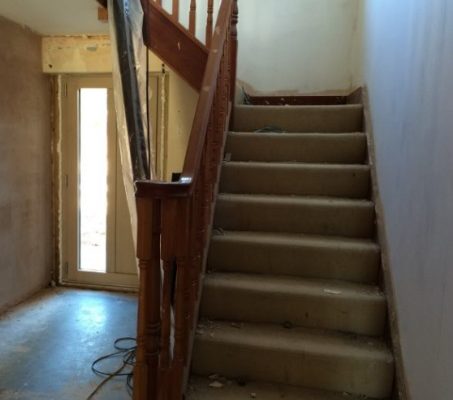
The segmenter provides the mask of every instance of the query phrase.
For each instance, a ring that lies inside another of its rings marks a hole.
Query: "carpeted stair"
[[[388,399],[392,394],[394,374],[393,355],[384,337],[387,317],[386,298],[379,285],[380,250],[375,240],[375,213],[370,194],[370,169],[367,163],[366,135],[362,132],[362,105],[342,105],[335,106],[236,106],[234,131],[228,135],[208,261],[208,272],[204,282],[200,321],[195,340],[191,379],[187,396],[189,400],[273,399],[328,400]]]

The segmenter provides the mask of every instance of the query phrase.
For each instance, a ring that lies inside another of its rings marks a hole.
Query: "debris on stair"
[[[218,381],[214,381],[209,384],[210,389],[211,388],[218,389],[220,389],[224,387],[224,384]]]
[[[255,133],[286,133],[286,131],[279,127],[270,125],[269,126],[265,126],[262,128],[255,130]]]

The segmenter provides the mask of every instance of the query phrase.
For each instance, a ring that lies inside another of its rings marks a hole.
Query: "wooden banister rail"
[[[193,338],[198,316],[199,304],[216,197],[225,140],[229,125],[235,86],[237,50],[237,0],[222,0],[200,89],[200,93],[187,150],[182,174],[179,182],[171,183],[148,181],[136,181],[136,196],[138,216],[138,245],[137,252],[140,268],[139,315],[137,338],[137,361],[134,371],[134,400],[182,400],[190,366]]]

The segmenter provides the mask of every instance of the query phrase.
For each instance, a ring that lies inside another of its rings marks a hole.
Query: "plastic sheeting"
[[[140,0],[108,0],[110,28],[110,34],[112,46],[114,93],[118,136],[124,182],[135,247],[137,243],[137,217],[134,180],[154,179],[154,150],[150,146],[152,133],[148,131],[151,125],[147,119],[147,70],[146,65],[147,49],[144,44],[142,31],[144,15]]]

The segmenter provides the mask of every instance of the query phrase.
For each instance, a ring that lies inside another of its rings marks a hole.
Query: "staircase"
[[[137,245],[140,273],[136,362],[134,370],[133,400],[219,400],[242,399],[332,400],[389,399],[393,395],[394,359],[387,340],[387,302],[381,287],[380,249],[375,239],[375,208],[372,200],[366,136],[363,132],[363,108],[358,104],[320,105],[320,97],[313,106],[234,106],[236,84],[238,0],[221,0],[214,30],[213,0],[207,0],[206,43],[200,43],[195,36],[197,0],[190,0],[189,30],[179,23],[179,0],[172,0],[172,15],[162,8],[163,0],[140,0],[144,11],[143,37],[146,45],[200,93],[180,180],[172,183],[151,180],[139,170],[134,170],[138,224]],[[131,54],[129,16],[122,0],[113,3],[120,54]],[[136,95],[136,65],[132,57],[121,57],[123,93]],[[146,166],[146,152],[140,160],[136,144],[145,143],[143,131],[128,123],[132,165]],[[124,96],[126,117],[135,122],[134,99]],[[338,97],[325,104],[336,104]]]
[[[367,162],[367,140],[362,128],[363,111],[361,105],[307,106],[240,106],[235,107],[233,128],[227,138],[217,201],[200,311],[201,316],[195,338],[188,396],[189,400],[266,399],[332,400],[385,399],[392,397],[395,361],[384,337],[387,317],[386,298],[380,287],[380,249],[375,240],[375,211],[371,197],[370,168]],[[255,131],[272,126],[283,133]]]

